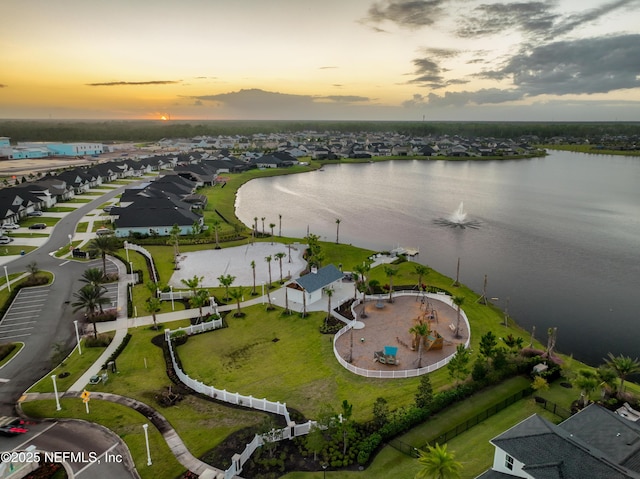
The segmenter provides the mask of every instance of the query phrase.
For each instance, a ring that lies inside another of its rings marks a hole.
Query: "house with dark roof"
[[[331,288],[334,283],[341,281],[344,275],[341,271],[332,264],[330,264],[319,269],[312,269],[311,272],[291,282],[287,285],[288,291],[288,296],[290,300],[301,304],[310,304],[322,299],[324,290]]]
[[[525,420],[490,441],[495,446],[493,467],[481,475],[476,479],[507,479],[515,477],[531,479],[584,479],[588,478],[619,479],[640,479],[640,426],[596,404],[592,404],[560,424],[556,425],[536,414]]]
[[[179,225],[181,235],[192,234],[194,222],[203,227],[203,216],[191,211],[190,205],[166,196],[155,198],[141,196],[137,198],[127,206],[114,208],[110,212],[114,219],[114,229],[116,237],[127,237],[134,234],[169,236],[173,225]]]

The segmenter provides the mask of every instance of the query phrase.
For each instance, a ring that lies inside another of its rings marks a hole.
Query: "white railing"
[[[334,337],[333,344],[333,348],[334,354],[339,363],[346,369],[355,374],[369,378],[396,379],[414,377],[429,373],[443,367],[450,362],[456,353],[450,355],[436,363],[417,369],[383,371],[379,370],[371,370],[354,366],[341,357],[337,349],[336,344],[337,340],[351,329],[356,321],[352,321],[337,332]],[[442,302],[457,310],[453,303],[452,298],[445,294],[437,294],[427,293],[426,296],[433,300]],[[426,294],[415,291],[400,291],[394,293],[394,297],[403,296],[423,296]],[[460,308],[460,317],[465,323],[468,331],[470,331],[469,321],[464,311]],[[353,309],[360,304],[361,300],[356,300],[352,305],[352,313],[357,317]],[[465,347],[468,348],[470,343],[470,334],[465,343]],[[369,297],[377,300],[382,299],[377,295]]]
[[[289,413],[286,407],[286,403],[274,402],[270,401],[265,398],[261,399],[248,396],[235,392],[230,392],[225,389],[219,389],[213,386],[207,385],[197,380],[191,378],[178,367],[171,341],[171,334],[176,331],[183,330],[189,335],[220,328],[222,325],[222,319],[178,329],[174,331],[169,330],[165,330],[165,335],[174,369],[178,377],[185,385],[198,392],[219,400],[233,404],[282,415],[288,424],[291,422]]]
[[[131,250],[136,251],[148,258],[149,262],[151,266],[153,277],[153,281],[157,283],[159,280],[155,267],[151,253],[143,247],[126,241],[124,243],[124,250]]]
[[[185,290],[187,291],[159,292],[157,297],[162,301],[169,301],[174,300],[189,299],[195,295],[194,291],[190,290]]]

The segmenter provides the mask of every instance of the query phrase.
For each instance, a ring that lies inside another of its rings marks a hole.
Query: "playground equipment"
[[[384,346],[383,351],[374,351],[374,361],[377,361],[383,364],[397,365],[398,363],[396,356],[397,354],[398,347],[392,346]]]

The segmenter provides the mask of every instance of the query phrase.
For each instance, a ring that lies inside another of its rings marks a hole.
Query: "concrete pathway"
[[[172,427],[168,420],[157,411],[146,404],[128,397],[113,394],[98,392],[91,392],[91,399],[95,399],[107,401],[119,404],[133,409],[140,413],[145,417],[156,427],[163,437],[170,449],[182,466],[188,470],[198,475],[202,479],[211,478],[216,478],[220,474],[224,475],[224,471],[213,467],[196,458],[190,453],[177,433]],[[21,401],[27,401],[45,399],[55,400],[55,393],[27,393]],[[59,398],[80,398],[80,392],[70,391],[60,394]]]

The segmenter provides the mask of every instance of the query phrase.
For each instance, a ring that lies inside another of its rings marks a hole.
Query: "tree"
[[[254,238],[258,236],[258,216],[254,217]]]
[[[87,268],[83,273],[80,279],[81,282],[95,286],[101,285],[104,281],[104,276],[103,271],[99,268]]]
[[[531,388],[536,391],[543,391],[548,390],[550,386],[549,386],[548,382],[544,377],[537,375],[536,375],[532,383]]]
[[[88,251],[91,256],[98,255],[102,257],[104,275],[106,276],[106,258],[107,254],[113,254],[117,251],[118,247],[118,240],[113,236],[106,235],[104,236],[98,236],[90,241],[88,245]]]
[[[353,410],[353,405],[348,402],[347,400],[343,400],[341,407],[341,421],[339,426],[340,428],[343,441],[343,455],[346,454],[347,449],[348,445],[348,441],[353,432],[353,426],[350,419],[351,419]]]
[[[282,227],[281,229],[282,223],[282,214],[279,214],[279,232],[278,236],[281,237],[282,235]]]
[[[621,398],[624,392],[624,382],[628,376],[640,372],[640,363],[638,358],[633,359],[630,357],[621,355],[615,356],[611,353],[608,354],[608,359],[605,359],[607,366],[614,370],[620,381],[620,385],[618,389],[618,397]]]
[[[40,270],[36,262],[34,261],[33,261],[28,264],[26,268],[29,273],[29,276],[32,281]]]
[[[277,260],[278,258],[279,263],[280,277],[280,281],[281,285],[284,281],[283,280],[282,261],[285,256],[286,258],[286,253],[282,252],[279,252],[274,255]]]
[[[385,265],[384,268],[385,275],[389,278],[389,297],[388,302],[391,303],[393,302],[393,276],[397,275],[398,272],[397,269],[393,268],[389,266]]]
[[[331,316],[332,307],[331,306],[331,299],[334,293],[335,292],[331,289],[326,289],[325,292],[327,296],[328,300],[327,315],[324,322],[325,330],[328,326],[328,321]]]
[[[203,312],[202,308],[206,305],[209,299],[209,294],[207,290],[201,289],[196,292],[189,300],[190,305],[194,308],[199,308],[199,319],[198,324],[203,317]]]
[[[222,275],[217,278],[221,286],[225,287],[225,300],[229,300],[229,287],[232,285],[236,278],[235,276],[228,274],[226,275]]]
[[[359,289],[359,285],[364,284],[366,285],[366,279],[366,275],[370,270],[370,264],[368,263],[357,264],[353,269],[356,274],[357,274],[357,278],[355,278],[355,284],[354,299],[356,299],[356,293]],[[363,305],[364,303],[364,297],[363,299]]]
[[[158,327],[156,317],[156,313],[160,311],[161,302],[159,298],[154,297],[150,297],[145,304],[145,310],[152,315],[153,321],[153,329],[157,331]]]
[[[211,223],[214,231],[215,237],[215,249],[221,249],[219,242],[219,231],[221,224],[220,219],[219,221],[217,218],[213,219]]]
[[[235,317],[242,317],[243,315],[240,305],[244,295],[244,288],[240,286],[233,288],[230,292],[231,298],[235,300],[236,302],[237,308],[237,312],[235,313]]]
[[[251,294],[254,296],[257,294],[256,289],[256,274],[255,267],[256,269],[256,264],[254,260],[252,260],[250,264],[252,269],[253,282],[253,286]]]
[[[422,290],[423,281],[423,277],[429,274],[430,270],[428,266],[420,264],[416,264],[414,267],[415,273],[418,274],[418,280],[417,287],[418,285],[418,290]]]
[[[378,397],[375,401],[373,406],[373,410],[374,422],[377,428],[381,427],[387,423],[389,414],[389,408],[388,403],[386,399],[382,397]]]
[[[422,367],[421,363],[422,359],[423,346],[424,340],[430,333],[429,326],[424,323],[419,323],[410,328],[409,333],[413,334],[415,339],[417,343],[419,356],[418,361],[418,368]]]
[[[452,300],[453,302],[457,307],[457,316],[455,334],[456,339],[461,337],[460,332],[460,319],[461,315],[460,313],[461,305],[465,302],[465,298],[461,296],[454,296]]]
[[[339,244],[339,229],[341,221],[340,219],[336,219],[335,221],[337,229],[336,230],[336,244]]]
[[[276,225],[275,223],[271,223],[270,222],[269,227],[271,231],[271,236],[273,239],[274,235],[274,229]],[[273,245],[273,240],[272,243]]]
[[[454,460],[454,454],[447,451],[447,444],[440,446],[437,442],[435,446],[427,446],[427,451],[420,451],[420,455],[418,461],[422,468],[415,476],[415,479],[456,479],[460,477],[462,464]]]
[[[192,235],[195,236],[201,233],[202,231],[202,227],[201,223],[197,220],[195,221],[194,221],[191,228],[192,232]]]
[[[310,267],[320,267],[322,260],[323,262],[324,256],[321,246],[319,242],[319,235],[309,234],[305,238],[308,246],[306,254],[306,259]]]
[[[195,295],[196,291],[200,286],[200,285],[204,278],[203,276],[199,277],[195,275],[190,279],[181,279],[181,283],[183,284]]]
[[[271,266],[272,256],[270,255],[265,257],[265,260],[268,264],[269,281],[268,290],[271,288],[272,279],[271,270]]]
[[[429,374],[425,374],[420,377],[420,382],[418,386],[417,392],[415,396],[415,402],[417,408],[426,409],[430,408],[433,400],[433,389],[431,384]]]
[[[468,376],[469,372],[470,352],[465,348],[464,344],[457,344],[456,353],[447,365],[449,376],[457,382],[464,379]]]
[[[181,229],[178,224],[174,224],[171,229],[169,233],[170,233],[170,237],[173,243],[174,249],[174,261],[177,266],[177,262],[178,263],[177,259],[179,255],[179,238],[181,233]]]
[[[598,378],[596,373],[590,370],[580,370],[577,376],[574,380],[574,384],[580,389],[580,403],[583,408],[587,406],[589,402],[589,398],[591,393],[598,387],[599,383]]]
[[[265,222],[264,224],[266,217],[261,217],[262,227],[262,236],[265,236]]]
[[[89,284],[87,284],[74,294],[76,301],[72,303],[73,311],[74,313],[80,310],[85,310],[85,315],[88,320],[92,322],[94,333],[94,338],[97,338],[97,331],[95,318],[96,314],[96,309],[109,302],[109,299],[104,296],[106,289],[101,286],[96,286]]]
[[[490,361],[496,354],[496,348],[498,343],[495,335],[492,331],[488,331],[487,333],[482,336],[480,341],[479,350],[480,354],[484,356]]]

